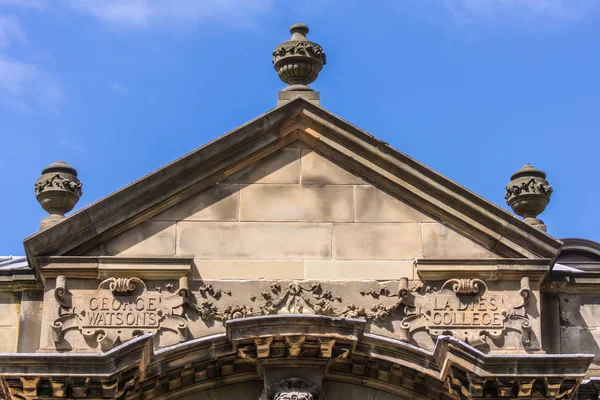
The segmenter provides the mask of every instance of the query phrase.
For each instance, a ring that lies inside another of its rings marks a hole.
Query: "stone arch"
[[[295,392],[309,394],[297,400],[320,400],[348,399],[343,394],[353,393],[351,398],[375,400],[431,400],[520,397],[525,398],[568,398],[576,391],[591,360],[591,356],[580,355],[512,354],[493,355],[483,353],[455,338],[439,336],[434,352],[401,341],[365,333],[365,320],[311,315],[274,315],[230,320],[226,324],[226,333],[196,339],[158,350],[154,349],[151,334],[143,335],[103,354],[12,354],[5,356],[0,364],[2,387],[8,398],[94,398],[144,400],[189,398],[212,400],[232,397],[231,393],[236,391],[235,399],[287,400],[293,398],[282,394]]]

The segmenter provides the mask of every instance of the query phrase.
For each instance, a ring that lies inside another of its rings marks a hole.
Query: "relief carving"
[[[77,180],[72,180],[62,177],[58,174],[55,174],[47,178],[39,181],[35,183],[35,194],[38,195],[44,191],[48,189],[59,189],[75,193],[79,196],[83,195],[82,194],[82,184]]]
[[[382,296],[400,298],[397,302],[388,306],[379,303],[374,305],[367,317],[377,323],[388,319],[395,310],[400,309],[401,323],[400,340],[408,341],[411,334],[419,330],[425,330],[434,338],[444,334],[454,336],[474,346],[484,345],[487,337],[500,338],[508,328],[521,332],[523,345],[530,344],[531,324],[524,308],[531,295],[528,278],[524,276],[521,280],[521,287],[517,295],[510,298],[500,295],[490,295],[484,281],[477,279],[449,279],[438,289],[425,290],[420,285],[409,291],[405,289],[407,281],[401,280],[401,289],[397,296],[384,288],[374,296],[372,291],[364,294],[378,298]]]
[[[171,333],[171,343],[185,341],[188,323],[183,317],[183,307],[187,300],[187,278],[180,278],[180,292],[166,294],[156,291],[149,291],[143,281],[137,277],[125,278],[109,278],[101,282],[95,292],[72,296],[70,304],[65,302],[66,293],[65,282],[58,277],[55,292],[59,306],[59,316],[52,324],[54,342],[62,341],[66,332],[72,330],[78,330],[86,339],[98,342],[102,350],[112,348],[116,343],[125,342],[145,333]]]
[[[329,290],[323,290],[319,283],[312,283],[309,287],[305,287],[296,282],[290,283],[284,290],[279,283],[275,282],[270,285],[270,290],[264,290],[257,296],[250,297],[252,301],[257,301],[260,303],[258,311],[255,315],[267,315],[278,314],[283,309],[289,313],[302,313],[307,308],[312,310],[314,314],[334,316],[335,311],[331,303],[342,300],[338,297],[333,296]]]
[[[319,59],[325,66],[326,62],[326,56],[321,46],[317,45],[318,44],[303,42],[304,41],[294,44],[286,46],[282,46],[276,49],[273,53],[273,64],[277,61],[278,58],[288,56],[300,55],[312,57]]]
[[[319,388],[315,383],[311,383],[299,378],[288,378],[280,381],[280,382],[270,385],[267,389],[266,396],[263,396],[263,399],[283,400],[320,400],[321,396]]]
[[[215,291],[212,285],[210,284],[208,285],[201,285],[199,289],[199,294],[204,298],[208,298],[206,297],[210,296],[217,300],[221,298],[224,294],[225,295],[231,296],[231,291],[225,291],[221,289]]]
[[[545,181],[539,182],[534,178],[532,178],[524,182],[520,182],[517,184],[513,184],[506,187],[505,200],[506,198],[507,202],[511,200],[511,198],[516,197],[524,193],[537,193],[548,196],[549,198],[553,191],[553,190]]]
[[[397,293],[384,286],[359,293],[365,297],[371,297],[380,301],[367,307],[351,303],[342,308],[336,305],[343,300],[316,282],[306,285],[294,281],[284,286],[278,282],[271,283],[267,289],[250,298],[254,306],[236,303],[221,309],[211,301],[202,301],[198,304],[189,303],[198,313],[201,319],[209,325],[217,321],[224,323],[229,320],[254,316],[284,314],[313,314],[367,320],[378,325],[390,324],[394,320],[400,320],[399,329],[395,330],[400,340],[407,342],[416,331],[424,330],[434,338],[444,334],[454,336],[474,346],[480,346],[486,343],[487,338],[499,339],[508,330],[519,331],[523,345],[530,345],[531,325],[524,307],[531,296],[528,277],[521,279],[521,287],[516,296],[509,297],[499,294],[491,294],[486,283],[480,279],[450,279],[444,282],[439,289],[417,282],[410,288],[408,278],[400,278]],[[210,294],[214,298],[231,293],[215,289],[210,286],[202,286],[200,293],[206,300]],[[384,299],[395,299],[392,303]]]
[[[251,296],[250,300],[257,303],[257,308],[251,306],[235,304],[228,306],[222,311],[210,301],[204,301],[199,304],[190,302],[191,306],[198,312],[202,320],[209,324],[219,321],[224,324],[227,320],[255,316],[280,314],[280,312],[289,313],[310,313],[319,315],[336,316],[356,315],[355,319],[362,312],[353,304],[340,313],[332,306],[335,301],[340,302],[341,298],[335,296],[328,290],[324,290],[319,283],[312,283],[308,288],[297,282],[291,282],[284,290],[279,282],[272,282],[268,289],[262,291],[259,295]],[[220,290],[216,291],[211,287],[204,286],[200,289],[200,293],[205,299],[207,294],[214,293],[213,298],[218,299],[224,294],[231,296],[231,292],[227,292]]]

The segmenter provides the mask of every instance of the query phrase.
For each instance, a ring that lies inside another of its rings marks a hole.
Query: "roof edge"
[[[318,127],[323,134],[318,138],[311,138],[316,144],[315,150],[328,148],[353,153],[344,157],[354,163],[360,158],[366,162],[366,169],[376,167],[380,171],[371,172],[392,183],[405,197],[431,205],[429,212],[460,230],[464,229],[465,234],[486,241],[490,250],[508,258],[550,258],[553,263],[562,245],[560,241],[527,224],[503,209],[445,177],[326,110],[301,98],[295,98],[214,140],[75,213],[56,224],[25,239],[24,244],[30,265],[35,266],[35,257],[47,255],[68,255],[71,250],[78,249],[79,254],[136,225],[151,216],[202,190],[247,165],[298,139],[299,132],[307,132],[306,124]],[[195,173],[195,181],[188,179]]]

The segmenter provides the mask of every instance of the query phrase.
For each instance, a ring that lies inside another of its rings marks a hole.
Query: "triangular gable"
[[[301,142],[297,141],[273,153],[209,188],[154,216],[147,221],[107,241],[106,245],[84,254],[88,256],[153,257],[195,257],[193,277],[204,279],[282,279],[286,278],[320,280],[359,279],[393,280],[402,275],[413,279],[414,259],[465,259],[498,258],[498,255],[447,227],[417,208],[391,195],[347,170]]]
[[[153,217],[241,171],[279,150],[299,141],[306,147],[381,190],[412,205],[417,205],[422,212],[451,228],[452,233],[456,232],[498,256],[510,258],[555,258],[562,243],[545,233],[530,226],[501,208],[489,202],[325,110],[298,97],[192,152],[68,217],[57,224],[26,239],[24,243],[27,255],[34,266],[36,256],[63,255],[80,255],[107,244],[114,237]]]

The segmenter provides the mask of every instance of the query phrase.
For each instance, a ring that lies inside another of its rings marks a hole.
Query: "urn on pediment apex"
[[[82,185],[80,181],[77,177],[77,171],[64,161],[57,161],[43,169],[42,174],[35,183],[35,188],[36,198],[44,210],[51,214],[44,218],[40,224],[40,229],[43,229],[57,222],[64,217],[64,214],[72,210],[82,194]]]
[[[544,231],[546,230],[546,226],[537,216],[543,212],[549,202],[553,190],[546,179],[546,174],[542,171],[533,167],[532,165],[527,164],[511,176],[511,181],[506,188],[505,198],[508,204],[513,210],[517,214],[523,217],[524,221],[535,227]]]
[[[291,39],[277,46],[273,53],[273,64],[281,80],[290,85],[282,91],[313,91],[307,85],[314,81],[326,63],[326,57],[321,46],[305,38],[310,29],[304,24],[298,23],[291,26],[290,31],[292,35]]]

